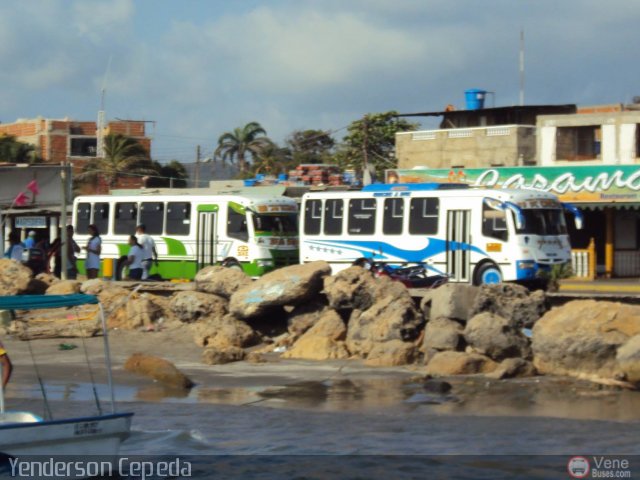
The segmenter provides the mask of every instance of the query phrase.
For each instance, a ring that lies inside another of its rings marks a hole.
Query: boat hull
[[[88,455],[113,456],[117,455],[121,444],[130,434],[130,430],[133,413],[118,413],[114,414],[47,421],[41,421],[21,423],[8,423],[0,424],[0,453],[6,455],[14,457],[33,455],[73,455],[74,457]]]

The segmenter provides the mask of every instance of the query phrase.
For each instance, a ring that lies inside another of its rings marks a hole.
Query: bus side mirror
[[[582,212],[578,208],[571,204],[562,203],[564,210],[570,212],[574,217],[575,227],[579,230],[583,229],[584,223],[584,218]]]
[[[516,228],[520,230],[524,228],[525,224],[525,218],[523,212],[521,208],[515,204],[511,202],[503,202],[503,208],[510,210],[514,213]]]

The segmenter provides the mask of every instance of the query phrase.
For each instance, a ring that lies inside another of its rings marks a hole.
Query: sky
[[[464,91],[473,87],[495,92],[488,99],[488,106],[518,105],[520,92],[520,31],[524,31],[525,103],[529,105],[630,103],[640,92],[640,67],[635,52],[640,43],[640,2],[625,0],[187,0],[24,0],[0,2],[0,122],[11,123],[20,118],[66,118],[87,121],[97,119],[103,88],[106,119],[149,120],[147,133],[153,136],[152,156],[155,160],[192,162],[199,144],[204,157],[211,155],[221,134],[252,121],[260,122],[272,139],[281,144],[294,130],[315,129],[330,130],[339,142],[347,125],[365,114],[395,110],[402,113],[440,111],[448,104],[464,109]],[[432,127],[425,118],[424,129]]]

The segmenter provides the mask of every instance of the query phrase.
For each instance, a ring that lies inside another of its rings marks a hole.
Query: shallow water
[[[118,411],[135,411],[132,436],[122,445],[122,455],[151,455],[186,456],[194,465],[198,478],[212,478],[212,471],[226,478],[394,478],[399,471],[408,478],[566,478],[566,461],[573,455],[640,455],[637,419],[630,421],[620,410],[636,406],[637,395],[594,390],[576,403],[575,397],[567,397],[561,408],[551,401],[551,408],[560,416],[573,404],[575,412],[592,412],[596,407],[618,413],[608,417],[627,421],[590,420],[582,418],[555,418],[543,415],[549,394],[545,389],[534,390],[544,401],[529,392],[520,394],[510,386],[511,398],[504,406],[494,401],[504,395],[499,383],[483,392],[460,383],[447,395],[424,391],[421,384],[409,381],[332,379],[319,382],[300,382],[278,387],[199,387],[189,393],[172,391],[155,384],[140,386],[117,386]],[[87,382],[47,382],[47,393],[55,418],[96,414],[93,388]],[[43,403],[38,385],[13,385],[8,400],[8,408],[42,412]],[[106,386],[98,384],[97,392],[103,400],[102,407],[108,411]],[[557,398],[563,398],[552,385],[547,389],[555,392]],[[636,409],[630,418],[638,418]]]

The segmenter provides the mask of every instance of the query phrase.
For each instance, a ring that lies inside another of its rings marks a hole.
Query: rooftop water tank
[[[469,89],[465,90],[466,110],[478,110],[484,108],[484,102],[486,95],[487,91],[478,89]]]

